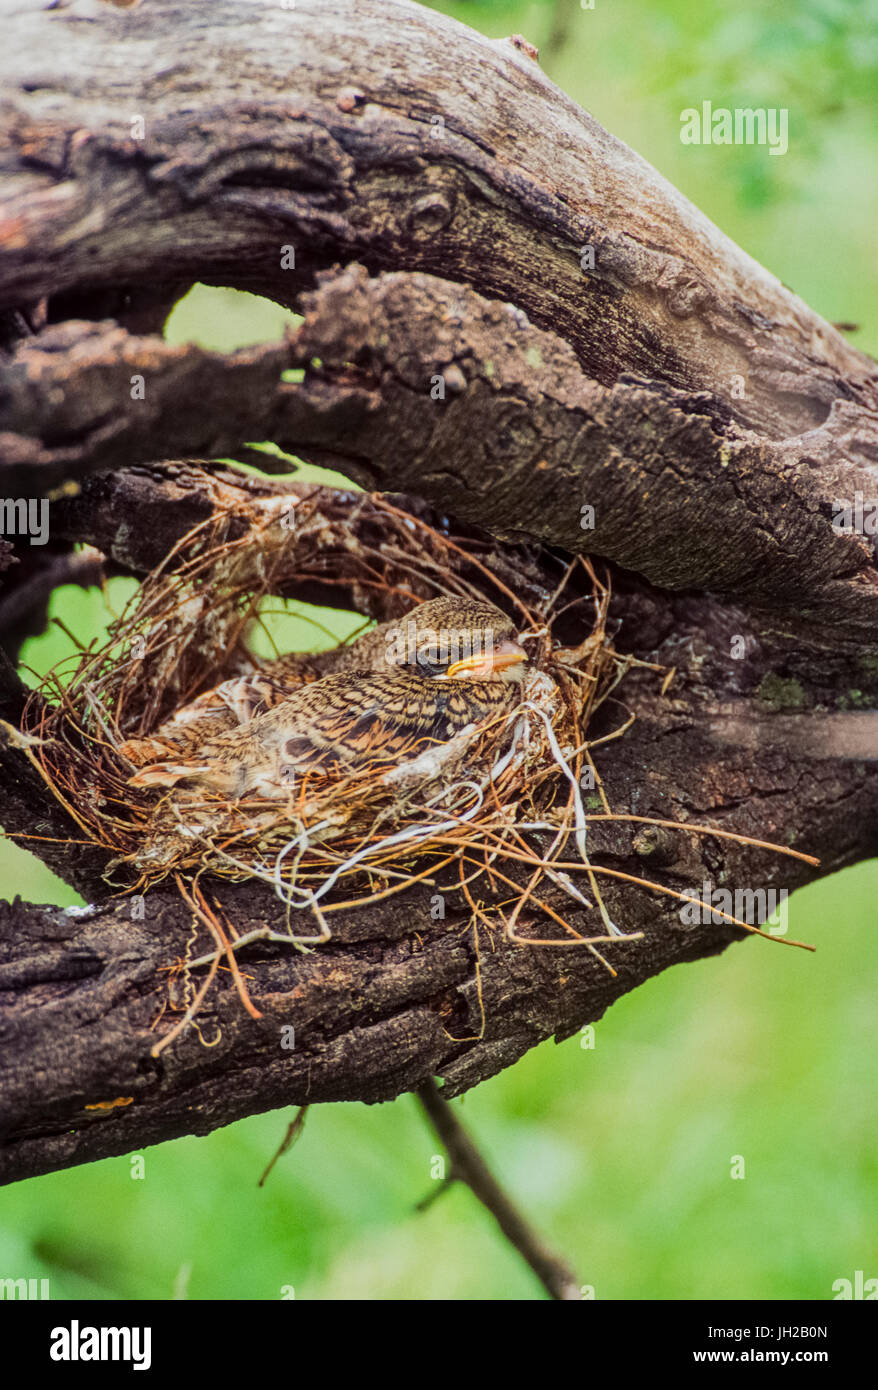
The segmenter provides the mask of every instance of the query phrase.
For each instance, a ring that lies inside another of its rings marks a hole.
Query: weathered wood
[[[156,0],[148,6],[78,15],[77,5],[10,16],[0,63],[4,155],[0,176],[2,305],[15,306],[74,289],[202,278],[252,287],[291,304],[316,271],[338,259],[363,261],[370,269],[426,270],[513,302],[571,344],[590,377],[609,385],[627,370],[715,397],[730,417],[775,439],[818,427],[836,409],[874,394],[874,365],[731,241],[651,167],[563,94],[515,43],[490,41],[444,16],[403,0],[299,0],[294,10],[215,1],[207,28],[199,6]],[[582,273],[579,250],[586,243],[596,248],[595,273]],[[281,269],[281,246],[296,246],[296,270]],[[744,398],[732,395],[739,374],[748,382]]]
[[[721,950],[736,934],[721,925],[684,926],[673,901],[605,880],[606,898],[617,920],[646,939],[602,948],[618,972],[615,979],[585,951],[507,945],[479,931],[480,979],[472,933],[465,931],[459,896],[448,893],[446,921],[431,919],[429,885],[392,901],[332,918],[334,941],[305,956],[278,946],[250,947],[242,958],[252,999],[264,1016],[255,1021],[245,1013],[227,973],[222,973],[198,1020],[208,1048],[191,1028],[153,1060],[150,1049],[179,1013],[158,1018],[172,988],[177,1003],[183,998],[183,979],[168,974],[185,955],[192,925],[172,893],[155,890],[133,914],[130,900],[100,903],[87,918],[17,903],[0,909],[0,1182],[119,1153],[182,1134],[203,1133],[243,1116],[280,1106],[346,1099],[384,1101],[437,1074],[452,1095],[510,1065],[540,1040],[571,1035],[631,989],[664,968]],[[644,709],[641,722],[598,763],[613,804],[663,816],[681,814],[765,835],[788,834],[792,816],[802,831],[796,845],[825,856],[824,869],[836,868],[877,849],[875,771],[855,762],[790,756],[765,744],[744,753],[715,744],[685,717],[649,719]],[[803,864],[725,842],[670,831],[670,843],[638,838],[636,826],[592,826],[596,861],[677,887],[712,882],[792,888],[810,875]],[[278,919],[277,903],[257,886],[221,887],[218,896],[240,931]],[[578,929],[593,929],[593,913],[579,915],[552,898]],[[528,912],[528,931],[543,933],[546,920]],[[126,1096],[133,1102],[113,1109],[85,1109]],[[282,1028],[295,1028],[294,1049],[284,1048]],[[748,951],[789,949],[754,940]],[[191,952],[212,950],[203,930]]]
[[[878,655],[878,571],[870,538],[840,533],[832,524],[836,497],[870,496],[869,468],[837,453],[838,431],[826,425],[810,443],[766,440],[713,417],[705,400],[656,381],[624,376],[609,388],[587,377],[567,342],[530,324],[522,312],[445,280],[416,273],[370,276],[359,266],[324,276],[318,289],[303,298],[305,321],[294,341],[223,356],[128,336],[117,325],[63,325],[20,345],[7,372],[5,416],[10,488],[46,471],[53,482],[72,470],[173,455],[175,445],[222,454],[261,434],[311,460],[340,466],[366,486],[417,492],[439,507],[502,536],[533,539],[600,554],[670,590],[706,588],[783,615],[804,650],[827,647]],[[149,381],[145,401],[128,390],[135,368]],[[283,366],[306,369],[302,383],[280,380]]]

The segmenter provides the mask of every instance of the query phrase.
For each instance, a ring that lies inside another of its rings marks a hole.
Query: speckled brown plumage
[[[441,599],[420,605],[403,619],[371,630],[350,647],[340,649],[340,670],[303,684],[300,666],[286,657],[254,676],[225,683],[190,706],[145,743],[160,757],[130,779],[135,786],[172,785],[182,782],[231,799],[251,793],[273,796],[284,794],[302,771],[325,777],[395,765],[511,709],[520,699],[524,654],[515,641],[514,624],[493,605],[460,599]]]
[[[127,740],[120,747],[120,752],[137,767],[169,757],[190,756],[207,740],[246,724],[257,715],[277,706],[305,685],[338,671],[385,672],[397,663],[388,660],[388,636],[413,621],[419,629],[490,629],[498,642],[514,634],[513,624],[491,604],[456,598],[425,601],[402,618],[373,627],[350,644],[314,655],[293,652],[264,663],[258,670],[225,681],[198,696],[147,737]]]
[[[304,685],[319,678],[321,673],[304,658],[296,662],[285,656],[250,674],[230,679],[203,693],[184,707],[150,736],[127,740],[120,745],[120,753],[137,766],[174,755],[187,756],[207,740],[246,724],[256,715],[274,707]]]

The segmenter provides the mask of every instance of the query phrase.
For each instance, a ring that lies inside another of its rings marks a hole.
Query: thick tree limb
[[[832,528],[836,497],[868,496],[877,471],[850,460],[852,428],[864,436],[878,421],[864,414],[855,428],[843,413],[802,441],[770,442],[712,418],[709,399],[629,377],[608,388],[586,378],[566,342],[529,324],[513,306],[501,306],[461,286],[419,274],[370,277],[356,267],[328,279],[304,301],[307,321],[290,349],[268,346],[223,359],[194,349],[169,348],[157,339],[128,339],[119,328],[88,328],[74,363],[55,351],[60,329],[23,344],[9,369],[6,413],[13,458],[43,453],[54,471],[76,455],[109,464],[123,441],[129,460],[173,453],[174,438],[196,447],[210,441],[219,453],[260,432],[311,459],[332,461],[368,485],[418,492],[439,507],[509,538],[520,536],[602,554],[667,589],[709,588],[773,611],[782,610],[808,646],[878,651],[878,568],[870,541]],[[149,411],[126,389],[136,362],[150,372]],[[30,420],[47,436],[82,436],[83,444],[52,449],[24,437]],[[279,381],[280,366],[315,362],[301,384]],[[204,413],[191,411],[193,395],[206,403]]]
[[[193,452],[222,452],[266,434],[313,457],[330,457],[373,484],[420,492],[482,525],[596,551],[668,588],[708,587],[752,602],[797,609],[798,632],[818,646],[875,644],[878,575],[872,538],[832,530],[837,501],[878,495],[878,379],[874,365],[745,255],[645,164],[564,97],[520,47],[492,42],[402,0],[259,12],[216,4],[209,38],[188,7],[158,0],[147,10],[107,11],[83,24],[75,9],[16,15],[17,39],[0,58],[10,95],[0,119],[8,144],[0,166],[0,302],[17,308],[48,296],[50,320],[89,303],[141,328],[150,285],[161,306],[193,275],[253,287],[291,305],[332,261],[357,257],[373,272],[390,265],[397,275],[369,284],[351,272],[321,288],[294,354],[267,346],[223,358],[102,327],[51,326],[18,350],[2,388],[10,485],[49,486],[83,471]],[[258,67],[260,90],[242,97],[239,72],[204,62],[206,43],[226,53],[240,27],[240,47]],[[319,357],[330,369],[298,386],[277,381],[283,363]],[[407,45],[406,99],[401,102],[391,58],[403,38]],[[173,33],[174,69],[161,69],[155,32]],[[429,402],[430,382],[448,369],[446,403]],[[497,307],[506,298],[548,333]],[[148,380],[146,398],[131,400],[131,376]],[[593,271],[579,266],[582,242],[596,250]],[[352,72],[347,30],[353,20],[359,38]],[[595,507],[594,530],[580,528],[582,505]],[[440,270],[444,281],[424,281],[410,271]],[[481,76],[477,100],[467,76],[476,62]],[[347,82],[334,78],[343,52]]]
[[[75,288],[212,278],[262,290],[288,303],[332,259],[361,260],[372,270],[430,270],[516,304],[571,343],[588,374],[605,385],[634,370],[687,391],[710,391],[738,421],[776,439],[816,427],[837,402],[858,400],[875,366],[728,239],[647,164],[566,97],[522,50],[509,42],[494,42],[407,0],[300,0],[294,10],[214,2],[208,31],[197,8],[171,0],[156,0],[148,6],[81,19],[76,7],[13,15],[0,63],[5,156],[0,187],[2,304],[15,306]],[[596,248],[595,273],[583,276],[579,251],[584,242]],[[296,246],[296,268],[280,269],[283,243]],[[734,397],[734,376],[749,380],[745,398]]]
[[[190,947],[191,922],[172,892],[154,891],[144,900],[142,921],[129,900],[103,902],[86,918],[17,903],[0,910],[0,995],[4,1004],[0,1029],[0,1174],[5,1181],[141,1147],[183,1133],[203,1133],[237,1118],[275,1107],[343,1099],[386,1100],[438,1074],[452,1096],[511,1064],[540,1039],[567,1036],[600,1017],[612,1001],[667,966],[719,951],[737,934],[721,925],[683,926],[675,902],[608,880],[602,883],[611,912],[629,930],[644,930],[645,940],[602,948],[619,973],[615,978],[582,949],[510,947],[480,929],[478,956],[453,894],[443,923],[430,918],[430,885],[397,898],[392,912],[382,904],[332,918],[334,941],[307,956],[278,946],[253,947],[240,959],[260,1021],[245,1014],[229,976],[222,971],[199,1019],[202,1037],[190,1028],[154,1060],[150,1050],[176,1015],[162,1015],[174,964],[212,948],[204,931]],[[651,718],[644,718],[598,762],[613,805],[674,819],[682,814],[764,836],[797,833],[796,846],[824,857],[823,870],[837,868],[878,849],[875,772],[854,761],[796,759],[769,744],[747,753],[716,745],[685,717]],[[704,882],[793,888],[813,872],[797,861],[675,831],[659,841],[638,839],[638,826],[593,825],[592,847],[596,861],[679,888]],[[219,889],[218,897],[241,932],[278,919],[275,901],[250,884]],[[789,971],[818,968],[804,953],[789,951]],[[593,929],[593,913],[567,917],[578,930]],[[541,933],[544,918],[528,913],[528,931]],[[128,1096],[132,1103],[109,1109],[86,1110]],[[295,1028],[295,1048],[285,1050],[283,1028]],[[786,949],[758,940],[748,950]],[[185,994],[180,978],[173,987],[178,1005]]]

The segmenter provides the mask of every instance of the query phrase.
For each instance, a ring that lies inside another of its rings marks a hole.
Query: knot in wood
[[[435,192],[424,195],[413,204],[407,219],[409,228],[417,235],[430,235],[445,228],[452,219],[453,213],[451,205],[443,194]]]
[[[539,63],[539,49],[520,34],[511,35],[509,41],[516,48],[534,61]]]
[[[442,374],[447,392],[454,394],[460,394],[466,390],[467,386],[467,380],[461,368],[455,363],[451,363],[444,368]]]
[[[346,87],[337,92],[336,103],[338,109],[344,112],[353,112],[367,103],[367,96],[363,91],[354,87]]]
[[[642,826],[634,837],[633,848],[639,857],[649,859],[654,866],[672,864],[678,856],[677,843],[677,836],[666,827],[652,825]]]

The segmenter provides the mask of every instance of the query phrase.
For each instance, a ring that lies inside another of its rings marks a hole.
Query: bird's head
[[[453,680],[522,682],[528,657],[518,641],[515,625],[503,612],[488,602],[463,598],[447,597],[422,603],[386,631],[386,660],[390,667],[401,668],[429,679]]]

